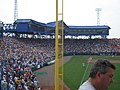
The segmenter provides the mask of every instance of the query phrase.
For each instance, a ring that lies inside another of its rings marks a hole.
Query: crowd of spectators
[[[39,86],[39,83],[38,83],[36,75],[32,73],[31,68],[27,65],[26,64],[23,60],[19,59],[19,60],[10,59],[12,60],[4,60],[0,62],[1,68],[0,67],[1,86],[1,90],[38,90]]]
[[[54,59],[54,55],[53,46],[49,46],[49,44],[39,44],[42,43],[42,39],[40,42],[38,40],[26,39],[17,39],[10,37],[3,37],[0,41],[1,44],[0,49],[0,64],[1,69],[0,71],[1,75],[0,81],[1,79],[2,90],[7,90],[7,88],[9,88],[8,90],[13,90],[15,89],[10,89],[12,85],[12,87],[18,90],[22,90],[17,88],[20,88],[18,87],[19,85],[22,89],[23,90],[35,90],[37,87],[37,83],[38,85],[36,78],[34,74],[33,74],[31,69],[36,68],[34,67],[40,68],[44,66],[47,62],[53,59]],[[32,87],[33,85],[33,89],[31,89]],[[48,43],[50,43],[49,40]]]
[[[37,90],[39,82],[37,80],[36,75],[32,73],[33,68],[35,67],[40,68],[44,66],[48,62],[55,59],[55,40],[53,39],[43,39],[25,38],[21,38],[7,37],[3,37],[0,41],[1,46],[0,47],[0,78],[1,82],[2,90]],[[99,54],[97,55],[106,54],[113,54],[120,53],[120,39],[65,39],[64,42],[64,50],[65,55],[85,54]]]
[[[65,53],[81,54],[98,54],[96,55],[105,54],[113,54],[120,53],[120,49],[118,48],[120,45],[120,39],[78,39],[80,40],[76,39],[71,39],[73,40],[65,40]]]

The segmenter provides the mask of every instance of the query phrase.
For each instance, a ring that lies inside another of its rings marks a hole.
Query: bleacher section
[[[35,75],[31,72],[33,71],[43,67],[47,65],[52,61],[54,61],[55,57],[55,40],[53,39],[43,39],[25,38],[6,37],[2,37],[4,38],[0,40],[1,45],[0,48],[0,69],[1,83],[2,83],[6,84],[5,88],[21,88],[20,87],[24,88],[36,87],[37,89],[36,79]],[[64,55],[92,55],[90,54],[99,55],[120,55],[120,49],[115,47],[119,47],[120,45],[120,39],[65,39],[64,48]],[[27,83],[30,82],[32,83]],[[28,89],[23,89],[26,90]],[[17,86],[21,86],[19,87]],[[30,79],[31,78],[33,79]]]

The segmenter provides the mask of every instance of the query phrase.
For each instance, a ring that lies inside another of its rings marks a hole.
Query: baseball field
[[[66,64],[65,62],[64,69],[64,80],[65,84],[69,87],[70,90],[77,90],[79,87],[88,77],[91,66],[94,62],[95,60],[102,59],[106,59],[111,61],[116,67],[115,74],[113,78],[113,82],[109,88],[109,90],[120,90],[120,85],[119,87],[120,83],[120,56],[91,56],[87,55],[89,56],[79,55],[81,56],[73,56]]]

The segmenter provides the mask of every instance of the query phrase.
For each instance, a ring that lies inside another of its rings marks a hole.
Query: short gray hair
[[[105,74],[107,71],[108,66],[109,67],[115,70],[116,69],[114,65],[110,62],[107,60],[97,60],[92,67],[90,73],[89,77],[94,78],[95,78],[95,77],[98,71],[99,72],[103,74]]]

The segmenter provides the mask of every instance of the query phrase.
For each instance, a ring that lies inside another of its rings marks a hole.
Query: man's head
[[[114,74],[115,66],[107,60],[97,60],[92,67],[90,73],[89,77],[92,79],[94,79],[95,83],[97,89],[101,88],[103,88],[99,90],[107,90],[109,85],[112,83],[112,79]]]

